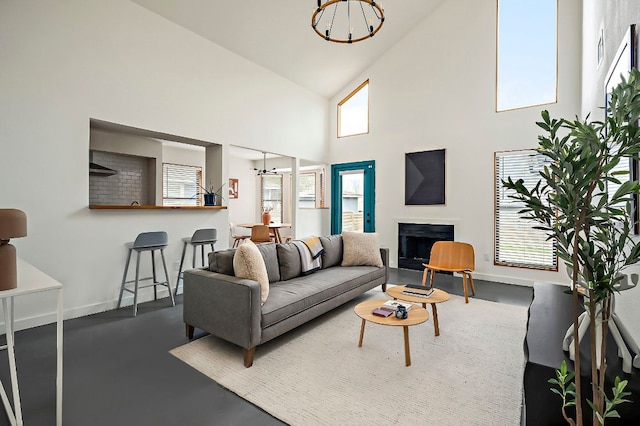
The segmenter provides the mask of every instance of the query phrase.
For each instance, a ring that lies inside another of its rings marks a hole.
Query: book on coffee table
[[[401,305],[404,306],[408,312],[411,308],[411,303],[403,302],[396,300],[389,300],[383,304],[383,307],[387,307],[393,309],[394,311],[398,308],[397,307]]]
[[[427,298],[431,296],[434,292],[434,289],[420,290],[406,288],[408,289],[403,290],[402,293],[403,294],[418,297],[422,297]]]
[[[387,307],[382,306],[378,308],[377,308],[372,311],[372,314],[375,315],[379,316],[386,317],[393,315],[395,312],[395,310]]]

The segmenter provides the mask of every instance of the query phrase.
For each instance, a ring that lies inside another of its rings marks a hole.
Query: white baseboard
[[[63,315],[64,320],[72,319],[86,316],[115,309],[117,308],[117,300],[107,302],[103,302],[70,309],[64,310]],[[15,331],[23,330],[45,325],[51,324],[56,322],[57,314],[55,310],[49,313],[19,318],[15,318],[14,323]],[[154,300],[152,291],[147,292],[145,291],[138,294],[138,304]],[[133,303],[133,295],[124,295],[122,305],[131,307]],[[158,299],[169,298],[168,290],[158,290]],[[0,321],[0,333],[4,334],[6,332],[5,328],[4,321]]]

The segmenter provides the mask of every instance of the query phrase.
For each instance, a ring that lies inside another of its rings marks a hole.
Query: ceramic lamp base
[[[0,244],[0,291],[1,291],[17,288],[17,276],[16,253],[15,247],[10,244]]]

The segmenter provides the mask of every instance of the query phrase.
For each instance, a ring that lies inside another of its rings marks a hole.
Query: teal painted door
[[[351,163],[335,164],[331,166],[332,174],[331,194],[332,199],[331,208],[331,234],[338,234],[344,231],[369,232],[375,232],[375,160]]]

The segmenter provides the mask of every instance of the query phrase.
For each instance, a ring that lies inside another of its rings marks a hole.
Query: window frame
[[[365,132],[342,135],[340,130],[342,121],[341,115],[341,107],[345,104],[353,97],[358,93],[366,86],[368,91],[369,79],[367,79],[351,92],[337,104],[337,138],[341,138],[353,136],[363,135],[369,133],[370,123],[369,124],[370,119],[369,114],[370,114],[369,101],[369,93],[367,90],[367,109],[366,113],[367,117],[367,126]]]
[[[202,167],[198,166],[167,162],[162,162],[162,206],[189,206],[194,205],[186,203],[180,204],[165,204],[165,200],[186,200],[188,201],[195,200],[195,206],[202,206],[204,205],[201,187],[202,189]],[[179,168],[186,168],[193,169],[197,173],[196,192],[192,197],[166,197],[165,195],[168,190],[167,185],[168,181],[167,168],[172,166]]]
[[[500,226],[500,210],[507,209],[501,201],[509,198],[507,193],[511,191],[502,186],[502,181],[510,177],[514,180],[521,178],[526,178],[526,176],[514,176],[501,173],[499,158],[518,155],[527,156],[538,156],[541,164],[548,163],[548,159],[533,149],[526,150],[500,151],[494,152],[494,266],[501,266],[550,271],[558,271],[557,241],[553,238],[549,240],[546,231],[531,229],[526,234],[536,238],[536,243],[524,247],[525,251],[548,250],[545,246],[551,240],[552,260],[550,264],[519,261],[503,257],[500,251],[501,243],[511,237],[520,241],[524,241],[521,236],[514,236],[515,233],[505,233]],[[505,204],[512,204],[517,216],[516,228],[521,229],[525,226],[530,227],[539,225],[530,219],[521,218],[518,211],[525,207],[515,199]],[[542,168],[530,170],[529,176],[537,174]]]
[[[265,205],[265,201],[270,203],[275,202],[279,202],[280,206],[279,213],[278,217],[274,216],[275,209],[271,211],[272,220],[277,223],[283,223],[283,211],[284,207],[283,203],[284,191],[284,175],[279,173],[277,174],[264,174],[260,176],[260,215],[262,212],[262,210]],[[265,178],[271,178],[276,176],[280,181],[280,199],[271,199],[265,200],[264,195],[264,186]]]
[[[318,203],[317,178],[317,171],[305,171],[299,173],[298,178],[298,186],[297,195],[299,208],[306,209],[316,208]],[[303,207],[299,205],[302,203],[300,185],[302,181],[303,177],[311,177],[311,180],[313,180],[313,189],[312,193],[313,197],[313,207]]]

